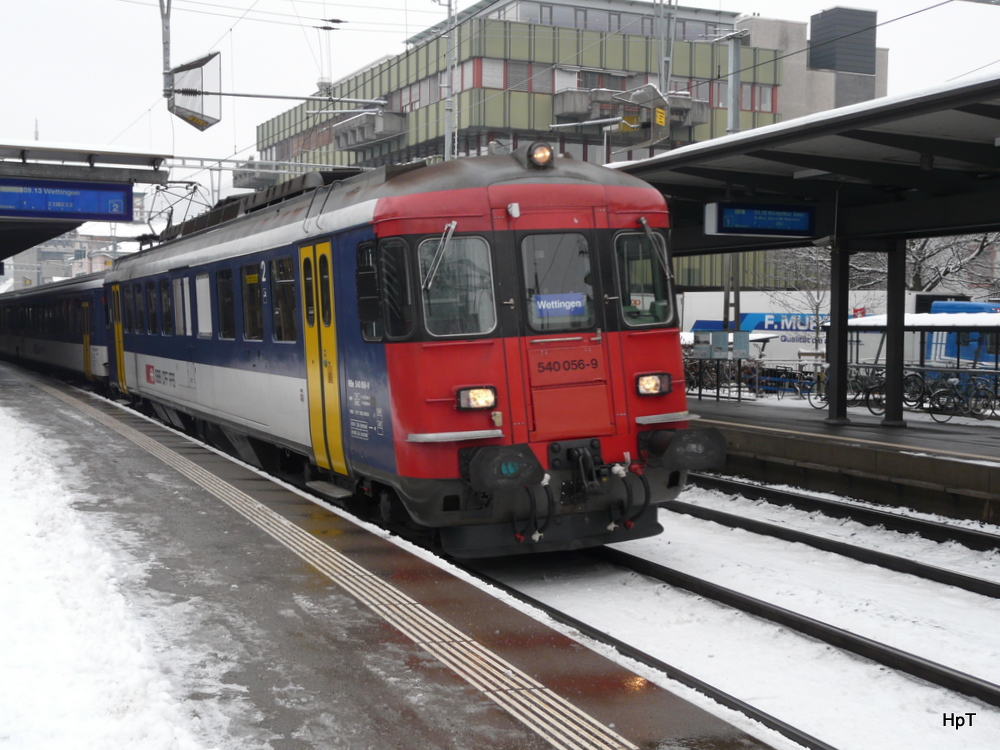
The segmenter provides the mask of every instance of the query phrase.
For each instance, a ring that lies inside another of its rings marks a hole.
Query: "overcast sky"
[[[292,107],[295,102],[266,99],[225,98],[222,122],[203,133],[168,113],[162,95],[163,52],[159,0],[0,0],[0,144],[39,141],[191,157],[243,158],[256,153],[256,125]],[[376,0],[341,3],[330,0],[173,0],[170,61],[175,67],[212,51],[222,52],[222,91],[304,97],[313,93],[321,75],[336,80],[385,56],[401,52],[406,38],[445,17],[445,9],[430,0]],[[954,79],[978,70],[1000,72],[1000,47],[995,40],[1000,29],[1000,7],[959,0],[850,0],[841,4],[878,11],[878,45],[889,48],[889,95],[899,94]],[[683,5],[804,21],[818,11],[838,5],[834,0],[692,0]],[[328,17],[343,20],[340,31],[317,30]]]

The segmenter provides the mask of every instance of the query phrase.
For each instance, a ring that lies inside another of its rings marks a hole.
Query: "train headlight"
[[[547,143],[541,142],[532,143],[528,150],[528,160],[532,167],[543,169],[551,166],[554,157],[554,153],[551,147]]]
[[[465,388],[459,390],[457,394],[457,408],[461,410],[492,409],[495,406],[497,401],[495,388],[488,386],[483,387]]]
[[[637,393],[643,396],[658,395],[670,393],[672,385],[670,373],[652,373],[646,374],[638,375],[636,381],[637,389]]]

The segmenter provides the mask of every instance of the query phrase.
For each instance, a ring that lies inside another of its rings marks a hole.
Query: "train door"
[[[117,375],[118,387],[123,394],[128,394],[128,387],[126,381],[123,330],[123,316],[122,293],[121,284],[113,284],[111,288],[112,302],[113,336],[114,342],[115,364]]]
[[[91,313],[89,301],[82,301],[82,344],[83,366],[84,373],[87,380],[93,380],[91,345]]]
[[[302,285],[303,319],[307,374],[310,433],[317,466],[342,474],[347,474],[341,418],[339,365],[338,357],[331,246],[330,241],[300,247],[300,276]]]
[[[521,357],[526,371],[529,430],[529,439],[533,442],[554,439],[589,438],[612,434],[615,430],[615,413],[612,383],[614,370],[610,362],[604,316],[603,291],[597,280],[600,274],[596,250],[595,221],[592,208],[575,208],[558,212],[559,223],[575,227],[566,231],[523,231],[523,209],[515,233],[520,305],[524,328]],[[552,224],[551,219],[532,222],[540,227]],[[566,213],[572,214],[567,223]]]

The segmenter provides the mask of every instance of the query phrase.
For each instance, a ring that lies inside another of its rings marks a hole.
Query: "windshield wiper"
[[[638,221],[642,226],[651,244],[658,256],[665,273],[669,281],[673,281],[672,269],[670,264],[664,239],[661,235],[653,232],[645,217],[639,217]]]
[[[457,221],[453,221],[446,225],[439,243],[422,284],[422,288],[426,291],[430,289],[435,276],[457,225]]]

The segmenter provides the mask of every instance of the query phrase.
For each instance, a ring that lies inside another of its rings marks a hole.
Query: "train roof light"
[[[554,153],[552,148],[549,144],[542,142],[535,142],[529,146],[527,154],[529,165],[536,168],[541,169],[549,168],[553,166]]]

